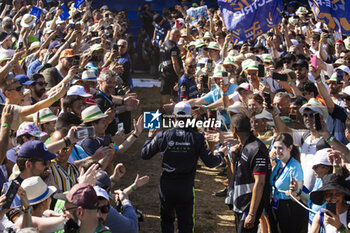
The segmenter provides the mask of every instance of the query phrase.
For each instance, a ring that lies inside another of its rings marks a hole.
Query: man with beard
[[[330,79],[326,81],[328,84],[330,90],[330,94],[333,102],[338,105],[342,107],[344,107],[344,102],[342,98],[341,97],[340,93],[342,89],[343,85],[342,83],[337,81],[337,73],[333,73]]]
[[[300,59],[293,65],[293,67],[295,70],[297,81],[297,85],[299,85],[299,84],[307,81],[308,79],[308,72],[309,66],[307,61]]]
[[[192,58],[187,58],[185,61],[185,74],[180,78],[179,82],[178,95],[179,101],[184,101],[198,97],[198,91],[196,82],[194,81],[194,77],[196,70],[196,63],[195,59],[191,57]]]
[[[47,90],[45,88],[47,84],[43,75],[39,74],[33,74],[31,77],[31,78],[34,82],[34,83],[31,87],[31,96],[32,104],[34,104],[40,101],[41,98]]]

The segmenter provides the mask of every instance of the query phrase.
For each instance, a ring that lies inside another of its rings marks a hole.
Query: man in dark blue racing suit
[[[207,146],[204,135],[188,127],[180,127],[181,124],[175,127],[167,131],[163,131],[158,133],[154,130],[150,130],[149,137],[146,141],[142,149],[141,155],[143,159],[149,159],[159,152],[161,152],[162,158],[162,165],[163,171],[160,180],[159,194],[161,205],[161,227],[163,233],[174,232],[175,211],[178,221],[178,232],[182,233],[193,232],[194,228],[194,181],[197,162],[200,156],[205,165],[211,168],[220,165],[223,160],[224,154],[228,152],[226,147],[221,147],[219,154],[213,155]],[[177,122],[190,120],[191,113],[191,106],[186,102],[178,102],[174,108],[174,113]]]

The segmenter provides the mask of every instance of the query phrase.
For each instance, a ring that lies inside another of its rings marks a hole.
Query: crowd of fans
[[[61,20],[62,6],[58,1],[11,0],[0,4],[0,106],[1,116],[0,139],[0,184],[3,188],[0,200],[0,231],[12,232],[139,232],[139,216],[127,196],[148,183],[149,177],[138,175],[129,187],[119,187],[118,182],[126,173],[125,165],[118,163],[118,155],[125,154],[143,132],[143,115],[132,120],[132,112],[138,109],[140,102],[135,92],[132,74],[134,70],[145,70],[161,80],[160,107],[162,113],[175,114],[177,121],[183,113],[201,121],[212,119],[221,122],[220,127],[199,127],[172,132],[175,143],[166,134],[151,130],[141,153],[142,159],[149,159],[158,152],[162,152],[163,170],[160,187],[162,232],[172,232],[176,212],[179,232],[189,232],[194,230],[194,196],[192,189],[199,156],[210,168],[221,163],[219,176],[227,176],[226,187],[215,194],[234,212],[236,232],[281,232],[348,232],[350,187],[348,183],[350,154],[350,38],[317,20],[308,6],[287,0],[278,25],[255,39],[234,44],[232,35],[226,28],[220,9],[215,6],[207,10],[209,20],[202,16],[196,24],[190,24],[191,19],[186,12],[188,8],[203,6],[206,1],[194,2],[184,1],[159,13],[153,11],[149,2],[139,7],[138,16],[143,24],[137,36],[126,33],[129,23],[127,10],[116,11],[105,6],[93,9],[91,0],[85,1],[77,10],[72,0],[66,5],[71,17]],[[30,14],[34,6],[43,10],[38,19]],[[188,152],[199,153],[193,159],[185,156]],[[189,149],[186,139],[197,143]],[[177,142],[184,147],[173,149]],[[191,179],[183,179],[190,174]]]

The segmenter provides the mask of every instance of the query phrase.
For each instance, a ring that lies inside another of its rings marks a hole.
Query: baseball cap
[[[315,155],[312,161],[312,167],[314,170],[314,166],[319,165],[323,165],[332,166],[332,165],[328,159],[328,154],[331,152],[328,152],[332,149],[328,148],[323,148],[325,149],[318,150]]]
[[[45,28],[43,32],[43,34],[48,34],[54,31],[53,29],[49,27],[50,28]]]
[[[350,95],[350,86],[345,87],[339,94],[342,95],[347,94],[345,95]]]
[[[300,66],[304,67],[308,69],[309,67],[309,65],[307,61],[302,59],[299,59],[294,65],[293,63],[293,67]]]
[[[16,75],[15,77],[21,85],[30,85],[34,83],[34,81],[30,80],[27,75],[21,74],[20,75]]]
[[[237,93],[240,89],[248,90],[252,90],[251,91],[253,90],[252,86],[248,83],[244,82],[245,83],[241,83],[236,89]]]
[[[60,58],[72,57],[76,57],[80,55],[76,54],[74,50],[72,49],[66,49],[62,51],[60,55]]]
[[[94,186],[94,189],[96,193],[97,197],[102,197],[108,201],[109,199],[108,193],[105,191],[107,190],[105,190],[99,186]]]
[[[186,102],[182,101],[178,103],[177,103],[174,108],[174,113],[176,117],[186,117],[191,116],[192,112],[192,109],[190,104]]]
[[[96,185],[104,189],[111,187],[111,182],[110,178],[107,173],[108,172],[106,172],[102,170],[98,171],[98,172],[96,176],[98,177],[96,183]]]
[[[54,153],[49,152],[45,144],[40,141],[36,140],[32,140],[27,142],[26,142],[23,144],[19,150],[18,155],[18,157],[29,158],[39,158],[45,160],[51,160],[57,157],[56,156]]]
[[[92,97],[92,95],[87,93],[84,88],[83,86],[78,85],[74,85],[72,86],[71,86],[69,90],[67,92],[67,96],[76,95],[87,98]]]
[[[328,111],[321,103],[321,102],[314,98],[311,98],[308,102],[301,107],[299,111],[302,115],[305,109],[310,109],[312,111],[321,114],[325,119],[328,115]]]
[[[339,69],[345,72],[349,75],[350,75],[350,71],[349,67],[345,65],[342,65],[338,67],[337,66],[336,70],[340,70]]]
[[[1,32],[0,35],[0,43],[4,42],[5,40],[9,38],[10,35],[5,32]]]
[[[334,44],[341,43],[345,46],[345,45],[344,41],[339,39],[340,40],[336,40]]]
[[[256,119],[260,119],[273,120],[273,117],[271,113],[269,113],[266,109],[262,109],[264,110],[260,113],[256,115],[255,116]]]
[[[61,42],[57,41],[52,41],[54,42],[51,42],[48,48],[49,50],[55,48],[60,47],[61,46]]]
[[[16,137],[22,136],[23,135],[28,134],[35,137],[40,138],[43,136],[47,135],[47,133],[40,131],[37,125],[36,125],[32,122],[28,122],[26,121],[22,123],[21,124],[18,129],[16,133]]]
[[[67,194],[63,194],[61,193],[53,195],[55,199],[63,200],[68,202],[76,206],[80,206],[84,209],[97,209],[98,205],[98,197],[95,190],[91,185],[87,184],[75,184]]]

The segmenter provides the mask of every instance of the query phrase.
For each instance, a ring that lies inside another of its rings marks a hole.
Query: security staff
[[[178,95],[179,101],[192,99],[198,97],[198,93],[197,84],[194,80],[194,76],[196,71],[196,62],[194,58],[190,57],[185,60],[185,74],[180,78],[179,82]]]
[[[182,64],[179,47],[178,49],[177,44],[180,38],[180,32],[178,29],[174,29],[170,32],[169,39],[165,41],[162,45],[160,49],[160,65],[161,89],[160,93],[161,95],[161,104],[163,105],[169,103],[171,95],[175,97],[177,93],[174,93],[173,88],[178,81],[181,76]]]
[[[181,121],[185,123],[189,120],[192,113],[190,104],[186,102],[178,102],[174,108],[174,113],[178,126],[167,131],[162,131],[158,133],[154,130],[150,130],[149,135],[150,138],[146,141],[142,149],[141,155],[143,159],[149,159],[159,152],[161,152],[162,158],[162,165],[163,171],[160,180],[160,187],[159,191],[161,206],[161,227],[163,233],[173,233],[174,229],[175,211],[178,221],[178,232],[183,233],[194,232],[194,181],[197,163],[199,156],[207,167],[214,167],[220,165],[223,160],[224,154],[228,152],[227,147],[221,147],[219,154],[213,155],[207,146],[203,135],[190,128],[181,127]]]

